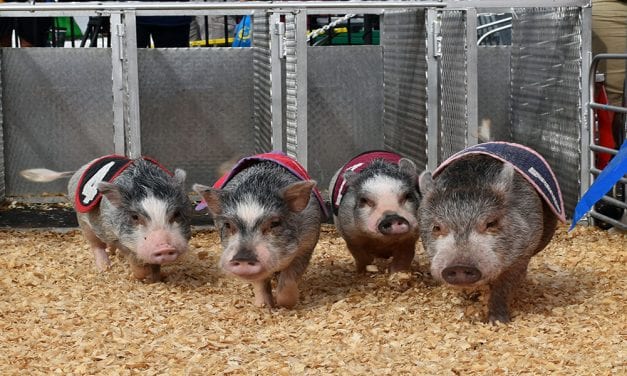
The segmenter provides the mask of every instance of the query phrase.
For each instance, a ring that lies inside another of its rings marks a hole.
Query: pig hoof
[[[147,276],[143,281],[150,284],[151,283],[163,282],[165,281],[165,277],[163,274],[159,273],[157,274],[151,274]]]
[[[287,296],[283,296],[285,297],[279,295],[278,297],[277,295],[277,305],[281,307],[290,308],[294,307],[298,301],[298,297]]]
[[[158,273],[153,272],[150,265],[139,265],[132,263],[131,264],[132,273],[134,278],[140,281],[145,281],[149,283],[158,282],[161,278],[159,271]]]
[[[277,291],[277,295],[276,299],[277,301],[277,305],[282,307],[291,308],[297,304],[299,297],[299,292],[297,284],[293,281],[284,281],[283,285],[279,284],[279,288]]]
[[[269,302],[264,299],[259,297],[255,297],[254,301],[254,305],[259,308],[264,308],[264,307],[268,308],[272,308],[274,307],[274,303],[270,301],[271,302]]]
[[[502,324],[506,324],[510,322],[510,320],[509,315],[505,313],[498,314],[491,313],[488,317],[488,323],[492,324],[493,325],[497,325],[497,321],[498,322]]]
[[[99,272],[103,272],[109,269],[111,264],[110,260],[106,256],[103,258],[97,257],[95,261],[96,267]]]
[[[376,268],[376,265],[373,264],[374,260],[374,258],[366,260],[356,260],[356,265],[355,263],[356,268],[356,272],[359,274],[365,274],[368,272],[369,266],[371,270],[373,266]],[[378,267],[377,270],[378,272]]]
[[[365,272],[374,273],[378,273],[378,267],[375,265],[367,265],[364,270]]]

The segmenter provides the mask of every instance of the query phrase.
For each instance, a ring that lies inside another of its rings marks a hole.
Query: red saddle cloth
[[[81,176],[74,196],[75,206],[76,210],[81,213],[86,213],[90,211],[100,203],[102,196],[97,187],[99,182],[111,182],[133,163],[133,160],[124,156],[116,155],[107,155],[93,161],[84,172]],[[143,159],[153,163],[170,175],[173,174],[155,160],[148,157],[142,157]]]

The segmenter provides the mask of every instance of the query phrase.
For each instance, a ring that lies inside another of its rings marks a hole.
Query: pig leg
[[[137,280],[144,280],[149,283],[159,282],[163,280],[160,271],[160,265],[156,264],[144,264],[139,262],[132,257],[129,260],[129,261],[133,275]]]
[[[503,272],[494,282],[490,283],[490,293],[488,303],[488,322],[493,324],[497,321],[504,323],[510,322],[510,316],[508,306],[510,296],[514,289],[518,287],[520,283],[526,274],[529,259],[519,262]]]
[[[270,279],[266,279],[262,280],[254,281],[252,282],[254,293],[254,303],[257,307],[261,307],[265,306],[270,308],[274,307],[274,303],[271,290],[271,286]]]
[[[297,302],[299,297],[299,291],[298,287],[297,278],[294,274],[284,270],[280,273],[278,281],[277,292],[277,305],[280,306],[290,308],[294,306]]]
[[[355,260],[357,273],[365,273],[367,265],[371,265],[374,261],[374,257],[371,253],[356,249],[353,247],[348,247],[349,251],[353,256]]]
[[[277,305],[282,307],[291,308],[298,302],[299,296],[298,281],[300,277],[305,271],[310,261],[313,251],[312,250],[294,259],[287,268],[281,271],[278,278],[277,295]]]
[[[137,262],[130,260],[129,262],[134,277],[138,280],[142,280],[147,277],[150,273],[150,269],[149,265],[137,263]]]
[[[548,205],[543,200],[543,231],[540,243],[534,252],[536,254],[545,248],[551,241],[556,229],[557,222],[557,218],[552,212]]]
[[[164,281],[164,277],[161,273],[160,269],[162,265],[156,264],[151,264],[149,265],[150,269],[150,273],[146,281],[150,283],[159,282],[160,282]]]
[[[107,270],[110,266],[110,261],[106,252],[106,243],[100,240],[89,226],[81,223],[81,229],[90,246],[95,259],[95,263],[97,268],[100,272]]]
[[[415,253],[415,248],[401,248],[394,252],[392,260],[390,266],[390,273],[405,272],[411,272],[411,264],[413,260]]]

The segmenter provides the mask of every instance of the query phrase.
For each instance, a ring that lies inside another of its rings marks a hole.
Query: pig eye
[[[237,226],[230,221],[229,220],[225,220],[222,225],[222,231],[225,232],[226,232],[231,235],[235,234],[238,230]]]
[[[271,218],[262,228],[262,233],[264,234],[268,234],[273,231],[278,231],[282,225],[282,221],[278,218]]]
[[[132,213],[130,216],[130,217],[133,222],[137,223],[140,221],[140,217],[139,214],[136,213]]]
[[[414,196],[410,193],[408,193],[404,195],[401,202],[403,203],[408,202],[413,202],[414,200]]]
[[[494,219],[494,220],[487,221],[484,226],[483,232],[493,232],[497,231],[499,227],[499,223],[498,219]]]
[[[436,223],[435,223],[432,228],[432,235],[435,237],[439,237],[444,236],[448,234],[448,229],[444,226],[440,224]]]
[[[172,223],[173,223],[181,219],[181,213],[179,212],[175,212],[171,217],[169,222]]]
[[[374,207],[375,205],[373,201],[365,197],[361,197],[359,200],[359,206],[362,207],[368,206],[369,207]]]

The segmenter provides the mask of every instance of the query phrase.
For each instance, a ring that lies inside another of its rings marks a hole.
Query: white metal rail
[[[604,60],[623,60],[627,61],[627,54],[598,54],[592,59],[589,74],[589,90],[590,100],[588,108],[589,124],[592,126],[595,122],[595,117],[594,110],[603,110],[627,114],[627,107],[609,105],[595,102],[595,78],[599,63]],[[596,153],[606,153],[615,156],[619,151],[596,144],[594,132],[590,132],[589,154],[587,155],[590,162],[588,166],[583,160],[582,167],[589,166],[589,176],[588,187],[597,175],[602,171],[595,167],[596,163]],[[627,223],[621,221],[607,216],[599,212],[593,207],[589,214],[594,219],[602,221],[622,230],[627,232]],[[610,196],[604,195],[601,200],[610,205],[627,211],[627,203],[616,199]],[[627,177],[624,176],[619,180],[619,184],[624,184],[627,188]],[[627,140],[627,129],[622,129],[623,135]],[[582,151],[582,157],[586,156],[585,151]],[[624,214],[622,218],[626,218]]]

